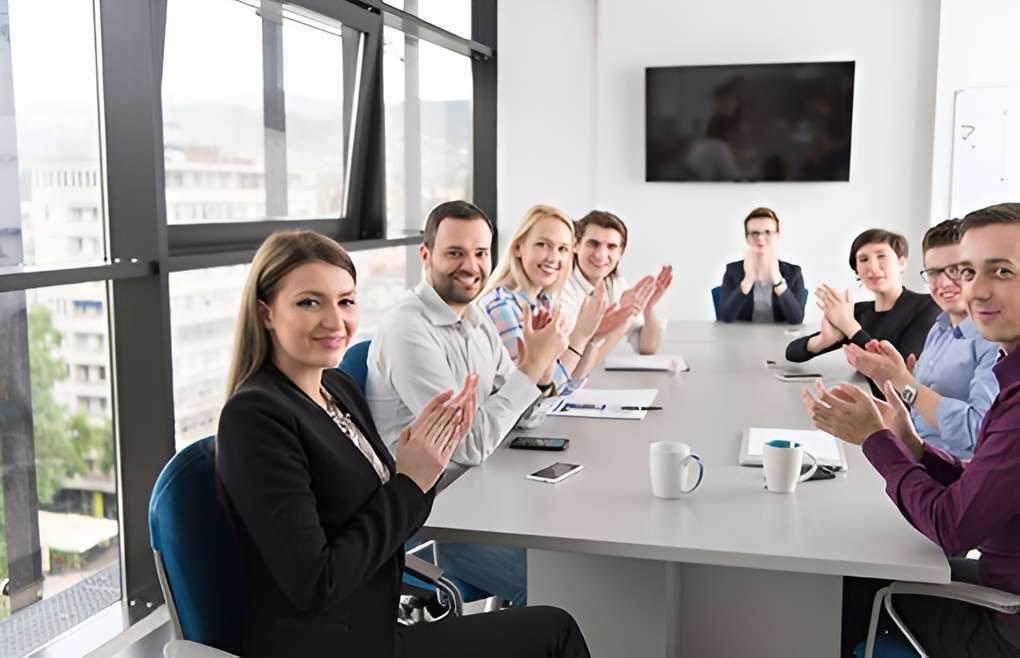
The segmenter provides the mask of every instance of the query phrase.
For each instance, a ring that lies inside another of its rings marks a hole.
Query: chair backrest
[[[805,286],[802,290],[801,295],[801,305],[805,307],[808,297],[808,291],[806,287]]]
[[[717,286],[711,289],[711,295],[713,303],[715,314],[715,320],[719,322],[720,316],[720,303],[722,286]]]
[[[344,355],[339,367],[356,381],[363,393],[365,390],[368,370],[367,361],[368,353],[371,342],[369,339],[355,344],[348,348]]]
[[[229,521],[220,504],[216,491],[214,469],[214,438],[206,437],[182,449],[164,467],[154,486],[149,505],[150,542],[155,554],[164,592],[175,628],[183,638],[235,654],[240,653],[242,623],[246,598],[246,586],[240,549]]]

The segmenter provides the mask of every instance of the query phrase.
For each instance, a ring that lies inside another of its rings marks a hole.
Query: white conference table
[[[499,449],[484,465],[471,469],[439,496],[423,533],[438,539],[527,547],[529,604],[556,604],[574,613],[596,657],[616,658],[777,656],[836,657],[840,639],[842,575],[941,583],[950,582],[949,564],[942,551],[910,526],[885,494],[883,482],[856,447],[847,446],[848,469],[834,480],[803,482],[792,495],[764,492],[761,470],[737,465],[742,432],[750,426],[810,429],[799,395],[801,385],[777,381],[763,363],[766,358],[783,363],[784,347],[794,337],[780,326],[673,323],[669,325],[662,353],[683,355],[692,368],[684,374],[594,371],[589,388],[658,388],[655,404],[664,406],[641,421],[547,418],[539,428],[521,434],[568,437],[572,442],[565,453]],[[678,500],[661,500],[651,494],[647,446],[658,439],[689,443],[705,462],[705,478],[697,492]],[[556,485],[527,481],[524,475],[556,461],[584,464],[584,471]],[[827,384],[847,379],[853,374],[838,351],[801,366],[825,375]]]

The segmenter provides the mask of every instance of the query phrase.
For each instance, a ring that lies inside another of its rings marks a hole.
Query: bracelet
[[[583,357],[583,353],[574,348],[572,345],[568,344],[568,350],[574,353],[579,357]]]

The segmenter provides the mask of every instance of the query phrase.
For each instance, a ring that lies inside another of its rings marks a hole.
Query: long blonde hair
[[[528,210],[512,236],[508,247],[495,272],[491,277],[486,292],[502,286],[518,289],[527,288],[528,278],[525,272],[520,258],[515,255],[515,251],[538,221],[548,217],[562,221],[566,226],[573,242],[574,222],[565,212],[548,205],[538,204]],[[557,294],[571,274],[574,259],[568,258],[559,278],[551,287],[543,292]]]
[[[254,256],[242,293],[235,337],[235,343],[228,381],[227,399],[231,398],[239,387],[260,369],[271,354],[272,342],[268,331],[263,325],[259,312],[259,302],[268,303],[272,301],[279,283],[288,273],[305,263],[312,261],[322,261],[341,268],[349,273],[356,283],[356,272],[353,262],[345,250],[335,241],[314,231],[304,230],[276,232],[265,240]]]

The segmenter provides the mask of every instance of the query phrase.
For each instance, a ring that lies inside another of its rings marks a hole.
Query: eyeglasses
[[[756,239],[760,237],[763,237],[767,239],[777,234],[777,231],[767,230],[762,231],[750,231],[746,233],[746,237],[750,239]]]
[[[951,265],[941,268],[928,268],[921,271],[920,274],[923,280],[929,283],[936,279],[943,274],[950,280],[955,282],[960,280],[960,267],[957,265]]]

